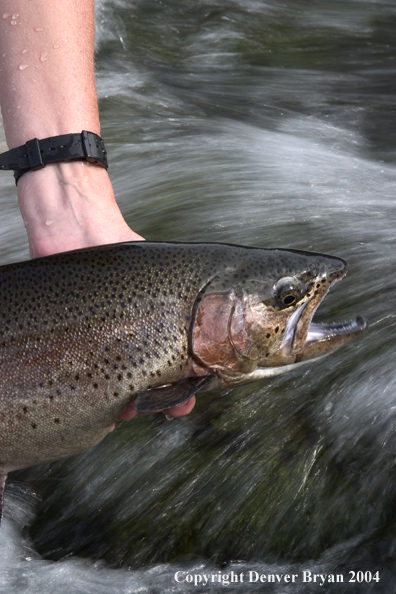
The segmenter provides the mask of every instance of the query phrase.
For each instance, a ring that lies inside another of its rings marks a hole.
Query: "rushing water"
[[[364,313],[372,324],[366,336],[319,363],[262,384],[202,397],[190,416],[169,423],[159,414],[122,424],[93,450],[70,460],[11,474],[5,500],[5,518],[0,531],[0,592],[34,594],[169,593],[210,591],[295,593],[334,592],[396,592],[396,423],[395,320],[396,214],[395,210],[396,156],[396,7],[393,1],[326,0],[315,3],[304,0],[115,0],[97,2],[97,79],[102,111],[102,133],[108,146],[116,195],[131,227],[150,239],[230,242],[265,247],[279,246],[329,252],[349,260],[349,276],[335,287],[318,312],[318,320],[344,320]],[[11,178],[4,173],[0,179],[3,210],[0,239],[0,255],[4,263],[29,256]],[[343,575],[344,582],[324,585],[303,580],[304,572]],[[249,574],[297,575],[295,583],[249,582]],[[215,580],[206,586],[175,580],[177,570],[179,579],[206,574]],[[231,570],[245,580],[224,585]]]

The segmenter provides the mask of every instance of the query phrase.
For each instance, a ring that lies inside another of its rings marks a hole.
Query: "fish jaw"
[[[364,316],[358,315],[355,320],[347,322],[339,323],[319,324],[311,323],[309,329],[303,350],[296,355],[296,363],[317,359],[329,354],[351,340],[360,336],[366,331],[368,324]]]
[[[283,337],[278,352],[274,353],[272,357],[267,357],[259,361],[256,368],[249,375],[249,381],[256,381],[263,378],[271,377],[288,372],[301,365],[316,361],[333,352],[351,340],[360,336],[366,331],[368,325],[364,316],[358,315],[355,320],[344,322],[338,322],[318,324],[312,322],[313,315],[333,285],[346,275],[347,271],[346,265],[343,270],[334,271],[328,278],[315,283],[315,289],[312,296],[307,298],[293,313],[289,318],[283,333]],[[235,376],[231,381],[235,384]],[[275,365],[271,364],[275,359]]]
[[[288,320],[283,337],[280,350],[286,356],[296,356],[306,349],[308,336],[311,328],[313,315],[333,285],[344,277],[347,272],[346,264],[343,269],[335,271],[316,280],[310,293],[308,293],[307,298],[293,313]],[[315,340],[312,332],[311,340]]]
[[[346,275],[347,269],[333,274],[328,283],[321,286],[317,284],[315,294],[299,307],[289,318],[284,334],[281,347],[285,355],[294,356],[296,364],[320,358],[332,352],[351,340],[363,334],[367,328],[367,322],[363,315],[358,315],[355,320],[340,323],[338,322],[318,324],[312,322],[314,313],[332,286]]]
[[[314,362],[333,352],[351,340],[364,334],[368,326],[367,320],[362,315],[358,315],[355,320],[344,322],[338,322],[318,324],[312,322],[312,318],[317,308],[331,287],[345,276],[346,271],[342,274],[338,275],[314,297],[307,300],[290,316],[284,332],[281,347],[277,356],[277,365],[268,365],[268,357],[263,360],[258,361],[257,367],[243,379],[235,374],[228,375],[221,380],[226,384],[241,384],[275,376],[291,371],[303,364]]]
[[[312,322],[313,315],[331,287],[346,275],[347,267],[345,260],[330,257],[319,267],[308,265],[309,275],[302,269],[296,271],[294,276],[304,288],[296,306],[280,308],[271,300],[269,287],[254,289],[254,284],[250,285],[249,290],[238,290],[237,286],[225,293],[208,292],[200,298],[193,334],[192,350],[198,363],[209,372],[215,372],[217,379],[212,383],[211,388],[227,385],[238,385],[285,373],[304,363],[308,363],[329,354],[350,340],[361,335],[368,326],[364,316],[358,316],[356,320],[343,323],[317,324]],[[278,282],[288,279],[287,274],[284,279],[276,277],[271,289],[274,293]]]

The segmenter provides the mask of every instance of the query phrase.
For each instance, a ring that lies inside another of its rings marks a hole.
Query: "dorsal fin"
[[[2,516],[3,514],[3,510],[4,490],[7,477],[7,473],[6,473],[0,469],[0,525],[1,523]]]

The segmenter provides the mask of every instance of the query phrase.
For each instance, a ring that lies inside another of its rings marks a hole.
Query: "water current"
[[[11,474],[5,497],[5,516],[0,532],[0,592],[10,594],[70,594],[224,592],[327,593],[396,593],[396,385],[395,358],[396,178],[396,4],[390,0],[182,0],[105,0],[96,2],[97,36],[97,77],[103,135],[108,148],[116,196],[129,225],[150,240],[219,241],[264,247],[291,247],[340,255],[349,262],[349,276],[334,288],[317,313],[316,320],[347,320],[362,312],[371,323],[367,335],[320,362],[264,383],[201,397],[190,416],[169,422],[161,415],[152,415],[122,424],[93,450],[68,460]],[[12,176],[3,173],[0,180],[2,205],[0,260],[4,263],[28,258],[26,236],[16,203]],[[324,585],[313,574],[327,575]]]

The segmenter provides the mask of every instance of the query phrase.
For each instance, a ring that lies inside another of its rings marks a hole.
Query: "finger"
[[[138,414],[135,410],[135,402],[131,402],[119,415],[117,420],[122,421],[127,421],[132,419],[136,417]]]

